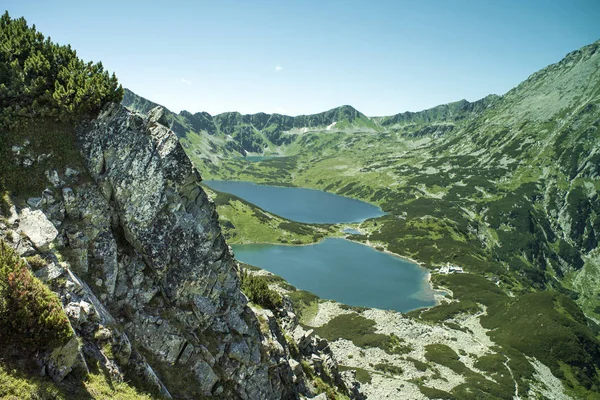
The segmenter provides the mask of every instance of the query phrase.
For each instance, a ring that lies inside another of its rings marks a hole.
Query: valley
[[[432,270],[449,263],[465,268],[466,275],[432,275],[432,284],[450,293],[443,305],[410,314],[411,319],[436,326],[461,326],[458,322],[476,316],[494,343],[487,356],[504,354],[506,366],[520,365],[517,373],[510,367],[516,383],[507,384],[523,393],[534,389],[537,376],[543,373],[534,366],[544,364],[572,397],[592,397],[598,386],[599,289],[587,282],[598,276],[600,207],[598,199],[600,167],[600,76],[599,41],[567,55],[563,60],[536,73],[504,96],[490,96],[475,102],[459,101],[420,112],[368,118],[348,105],[316,115],[291,117],[281,115],[228,113],[217,115],[167,112],[167,119],[204,179],[242,180],[264,184],[319,189],[378,205],[387,214],[354,225],[361,231],[349,238],[416,261]],[[127,91],[123,104],[144,113],[153,104]],[[467,398],[459,386],[447,387],[448,396]],[[336,229],[311,237],[314,242],[340,231]],[[423,394],[436,385],[426,379],[420,385]],[[219,205],[219,212],[233,216],[236,212]],[[261,242],[261,238],[237,238],[241,242]],[[245,161],[240,155],[270,157]],[[477,379],[461,367],[463,379]],[[454,360],[457,349],[443,356]]]
[[[520,6],[528,26],[538,15],[553,16],[562,23],[537,25],[535,41],[554,50],[515,41],[504,58],[491,39],[527,34],[504,28],[516,16],[499,18],[501,30],[465,30],[454,21],[474,10],[457,3],[439,14],[456,26],[420,44],[428,52],[398,59],[401,31],[395,15],[410,15],[406,5],[385,4],[396,11],[390,31],[375,38],[388,14],[369,4],[365,9],[322,3],[335,18],[321,19],[316,5],[297,7],[284,4],[189,5],[174,17],[170,7],[111,5],[66,19],[72,6],[28,9],[13,1],[18,13],[26,11],[57,37],[77,37],[80,54],[99,54],[133,86],[161,96],[148,100],[125,88],[101,63],[83,60],[71,45],[55,43],[22,17],[0,16],[0,398],[65,399],[204,399],[285,400],[446,399],[450,400],[599,399],[600,375],[600,40],[585,46],[533,74],[512,89],[474,101],[461,100],[414,112],[371,117],[344,102],[391,111],[402,98],[436,104],[437,73],[450,72],[452,58],[461,68],[444,91],[481,72],[480,58],[488,58],[487,78],[499,83],[512,64],[541,66],[558,59],[555,54],[591,41],[588,34],[562,43],[573,32],[598,26],[566,8]],[[481,40],[468,51],[478,60],[453,55],[436,68],[453,44],[446,33],[466,32],[461,44]],[[295,102],[303,110],[331,109],[315,114],[243,113],[222,110],[283,110]],[[185,98],[191,108],[204,103],[220,113],[171,111],[157,103],[182,104]],[[436,32],[435,16],[416,2],[428,32]],[[267,46],[272,37],[298,37],[298,42]],[[425,75],[428,56],[435,53],[436,77]],[[405,77],[425,85],[411,95]],[[105,26],[108,19],[115,29],[126,22],[131,36]],[[540,53],[544,63],[525,64]],[[148,30],[168,21],[169,29]],[[367,65],[356,54],[370,55]],[[351,13],[360,24],[343,19]]]

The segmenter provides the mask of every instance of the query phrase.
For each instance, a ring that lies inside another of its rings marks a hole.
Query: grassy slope
[[[230,244],[255,243],[305,244],[319,242],[325,235],[330,236],[341,235],[340,228],[336,225],[304,224],[288,220],[267,212],[233,195],[215,191],[205,186],[204,189],[214,201],[218,211],[220,223],[225,237]]]

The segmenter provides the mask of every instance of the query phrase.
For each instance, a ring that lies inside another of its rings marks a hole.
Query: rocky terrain
[[[239,270],[221,233],[214,206],[199,185],[200,179],[174,134],[167,128],[160,108],[152,110],[146,120],[114,104],[104,109],[97,119],[79,127],[76,138],[83,157],[85,169],[47,170],[47,188],[37,197],[29,198],[25,204],[11,205],[0,227],[3,239],[23,257],[41,256],[44,266],[34,272],[59,295],[75,335],[69,342],[39,358],[45,374],[60,383],[71,374],[88,371],[90,359],[97,360],[114,381],[134,381],[139,389],[163,398],[216,398],[271,399],[311,397],[320,391],[306,375],[321,376],[332,386],[339,386],[342,393],[352,394],[340,377],[334,357],[324,351],[328,344],[307,343],[300,333],[298,339],[301,351],[292,356],[280,325],[282,317],[292,331],[295,327],[292,309],[271,311],[250,308],[240,289]],[[16,163],[35,157],[26,141],[12,150]]]
[[[308,116],[172,113],[121,88],[100,64],[84,63],[71,48],[54,44],[21,19],[12,21],[6,12],[0,19],[0,105],[0,341],[0,396],[11,398],[221,398],[225,399],[380,398],[512,399],[517,398],[596,398],[600,388],[599,206],[600,124],[600,41],[568,54],[563,60],[540,71],[503,96],[489,96],[477,102],[460,101],[421,112],[369,118],[348,105]],[[387,215],[351,226],[361,232],[348,238],[415,260],[432,271],[431,284],[446,293],[438,306],[405,314],[326,302],[263,271],[237,264],[218,223],[217,207],[225,211],[223,221],[262,226],[261,236],[247,238],[255,229],[226,230],[239,243],[267,236],[304,243],[340,233],[338,227],[310,226],[279,220],[270,225],[263,222],[275,218],[236,198],[216,193],[214,203],[200,186],[202,176],[317,188],[379,204]],[[444,275],[433,271],[449,262],[463,267],[466,273]],[[241,157],[250,154],[276,154],[280,157],[251,164]]]

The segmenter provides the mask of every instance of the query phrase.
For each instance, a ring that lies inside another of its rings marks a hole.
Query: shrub
[[[0,335],[4,340],[29,346],[31,350],[44,350],[65,344],[73,335],[68,319],[57,296],[45,285],[31,274],[24,261],[18,258],[12,249],[3,242],[0,242]]]
[[[380,363],[374,365],[374,369],[378,371],[385,372],[383,373],[394,375],[402,375],[403,371],[401,367],[386,363]]]
[[[269,288],[267,281],[264,277],[250,274],[246,271],[243,271],[241,275],[241,289],[252,302],[266,308],[273,310],[282,306],[282,299],[280,294]]]
[[[6,11],[0,18],[0,91],[0,124],[12,127],[17,119],[35,117],[49,117],[65,120],[75,119],[84,116],[94,116],[107,102],[120,102],[123,96],[123,91],[114,74],[110,76],[100,63],[85,62],[78,58],[75,50],[68,46],[63,46],[53,43],[42,34],[36,31],[35,26],[29,27],[24,18],[12,19]]]

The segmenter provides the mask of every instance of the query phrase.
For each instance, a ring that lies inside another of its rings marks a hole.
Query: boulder
[[[42,211],[38,210],[33,211],[28,208],[26,208],[21,211],[20,217],[19,230],[29,238],[34,246],[41,251],[49,251],[49,246],[57,236],[58,232],[54,225],[51,223]]]

